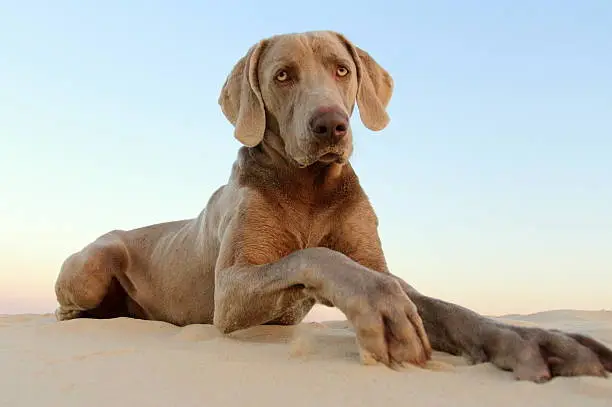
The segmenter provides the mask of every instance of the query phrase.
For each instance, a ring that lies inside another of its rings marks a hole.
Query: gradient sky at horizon
[[[218,93],[233,64],[260,38],[279,33],[323,29],[338,30],[367,51],[395,77],[395,92],[389,108],[392,123],[380,133],[368,131],[354,115],[355,152],[353,162],[378,214],[382,240],[391,270],[424,292],[490,314],[525,312],[562,308],[599,309],[612,307],[612,1],[393,1],[383,2],[310,0],[306,3],[261,1],[238,5],[232,2],[92,1],[89,0],[2,2],[0,7],[0,313],[49,312],[55,308],[53,285],[62,260],[105,231],[197,216],[212,192],[226,181],[239,144],[217,104]]]

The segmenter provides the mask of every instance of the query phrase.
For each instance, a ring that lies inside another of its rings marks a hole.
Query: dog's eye
[[[338,66],[337,70],[336,71],[337,76],[341,77],[345,77],[349,72],[347,68],[343,66]]]
[[[275,79],[279,82],[284,82],[288,80],[289,78],[288,72],[284,70],[281,70],[276,74]]]

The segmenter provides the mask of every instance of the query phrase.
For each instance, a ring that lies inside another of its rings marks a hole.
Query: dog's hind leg
[[[127,266],[128,258],[127,250],[120,240],[108,234],[101,237],[80,251],[67,258],[63,264],[55,285],[56,296],[59,306],[55,313],[57,320],[67,320],[82,317],[88,317],[105,318],[123,316],[126,302],[126,294],[116,280],[116,276]]]

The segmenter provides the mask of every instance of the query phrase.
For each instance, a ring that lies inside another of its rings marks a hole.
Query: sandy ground
[[[311,322],[294,327],[256,327],[223,338],[212,326],[194,325],[181,328],[164,323],[125,319],[103,320],[76,320],[59,323],[50,314],[0,316],[0,407],[36,406],[89,407],[151,406],[267,406],[445,406],[576,406],[612,406],[612,378],[557,378],[543,385],[515,381],[510,373],[500,371],[489,364],[470,366],[461,358],[437,352],[427,369],[412,368],[398,372],[379,366],[360,366],[354,335],[345,321]],[[515,315],[502,318],[519,323],[561,328],[588,333],[608,344],[612,344],[612,312],[552,311],[525,316]]]

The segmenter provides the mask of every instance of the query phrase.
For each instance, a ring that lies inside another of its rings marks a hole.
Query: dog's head
[[[354,45],[341,34],[329,31],[303,33],[280,35],[265,39],[256,44],[237,63],[228,77],[222,89],[219,102],[226,117],[235,127],[235,137],[246,146],[256,146],[263,140],[266,129],[282,138],[285,154],[302,167],[318,162],[345,162],[352,153],[352,135],[349,121],[356,101],[363,124],[374,132],[383,129],[389,122],[386,108],[393,91],[392,77],[367,53]]]

